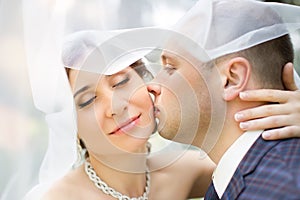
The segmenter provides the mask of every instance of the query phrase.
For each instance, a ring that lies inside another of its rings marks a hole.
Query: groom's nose
[[[152,83],[147,84],[147,88],[149,93],[153,94],[155,98],[159,95],[161,94],[161,86],[159,84],[151,82]]]

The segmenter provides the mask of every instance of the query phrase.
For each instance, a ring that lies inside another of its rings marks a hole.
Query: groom
[[[156,115],[160,119],[159,132],[165,138],[185,143],[190,142],[194,145],[204,149],[214,162],[218,164],[212,178],[212,183],[206,195],[206,199],[298,199],[300,195],[300,139],[296,138],[277,141],[266,141],[262,139],[261,134],[265,130],[260,130],[244,133],[234,118],[234,114],[241,110],[264,104],[241,101],[239,94],[243,91],[261,88],[272,89],[284,89],[281,79],[283,65],[293,61],[293,47],[287,32],[276,37],[271,37],[241,50],[216,54],[213,51],[206,53],[214,59],[207,62],[205,55],[198,56],[188,49],[183,49],[179,54],[165,50],[161,56],[165,67],[162,73],[157,76],[156,83],[149,85],[148,89],[155,95]],[[282,24],[280,17],[267,4],[250,1],[243,1],[230,0],[226,1],[214,1],[211,9],[213,13],[210,32],[206,45],[212,49],[220,47],[226,43],[224,51],[230,49],[234,37],[239,38],[239,34],[246,34],[267,27],[253,36],[263,37],[270,27]],[[202,6],[196,7],[193,11],[181,25],[185,31],[188,24],[204,16],[207,9]],[[188,26],[193,30],[206,25],[201,26]],[[182,85],[188,85],[189,89],[182,90]],[[226,29],[221,30],[224,23],[228,23]],[[213,33],[223,33],[217,37]],[[197,126],[191,126],[196,122]]]

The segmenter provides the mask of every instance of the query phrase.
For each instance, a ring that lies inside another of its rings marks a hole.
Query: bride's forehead
[[[103,79],[104,76],[105,78],[105,75],[94,73],[78,70],[72,69],[69,71],[68,79],[69,77],[69,82],[72,88],[75,89],[81,87],[85,85],[96,85],[100,83]]]
[[[90,72],[79,70],[74,69],[70,69],[68,73],[69,80],[71,85],[76,86],[85,84],[94,85],[99,84],[101,81],[102,83],[111,79],[117,76],[129,73],[130,72],[133,70],[131,67],[128,67],[116,73],[111,75],[106,75]]]
[[[127,73],[133,70],[132,67],[129,66],[125,68],[120,71],[110,75],[107,75],[98,73],[90,72],[82,70],[71,69],[70,71],[73,72],[74,75],[78,77],[83,77],[83,78],[87,77],[96,78],[103,78],[107,77],[105,78],[113,77],[118,75]]]
[[[90,79],[101,79],[101,78],[106,76],[101,74],[89,72],[87,71],[72,69],[70,69],[69,74],[69,79],[73,80],[76,79],[74,80],[79,80],[83,81],[86,80],[88,81]]]

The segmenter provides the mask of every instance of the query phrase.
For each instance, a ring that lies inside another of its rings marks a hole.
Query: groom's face
[[[168,139],[183,143],[193,144],[203,141],[211,119],[211,107],[210,96],[206,81],[208,77],[206,77],[210,71],[202,65],[204,63],[197,62],[195,59],[179,56],[169,52],[164,51],[162,54],[162,58],[163,68],[154,80],[148,87],[148,90],[155,95],[156,116],[159,120],[158,130],[161,136]]]

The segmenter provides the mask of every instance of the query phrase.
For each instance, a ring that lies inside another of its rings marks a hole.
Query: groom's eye
[[[164,68],[163,69],[170,75],[171,75],[175,72],[176,68],[169,64],[164,65]]]

